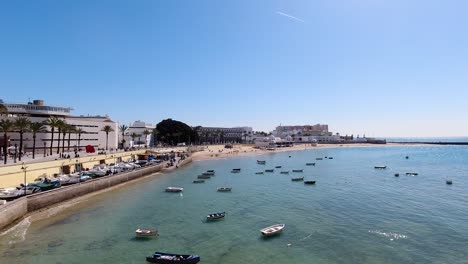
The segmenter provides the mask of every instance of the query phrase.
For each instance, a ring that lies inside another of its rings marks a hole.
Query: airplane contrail
[[[285,16],[294,20],[304,23],[305,21],[301,19],[285,13],[281,12],[275,12],[280,15]]]

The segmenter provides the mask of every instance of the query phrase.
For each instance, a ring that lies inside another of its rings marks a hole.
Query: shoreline
[[[208,146],[203,150],[190,154],[191,161],[198,161],[224,159],[233,157],[256,156],[272,153],[280,153],[284,152],[320,149],[343,148],[366,147],[387,147],[410,146],[420,146],[423,144],[391,144],[354,144],[350,145],[324,144],[315,146],[309,145],[297,145],[292,147],[277,149],[273,151],[261,149],[257,149],[250,145],[244,145],[236,146],[231,149],[225,149],[223,145],[212,145]],[[82,208],[79,206],[71,208],[75,205],[84,204],[92,198],[110,191],[129,186],[133,184],[137,184],[154,176],[159,177],[157,176],[177,170],[176,166],[169,168],[164,168],[158,172],[149,174],[142,177],[118,184],[105,189],[99,190],[61,202],[53,204],[26,214],[1,230],[0,237],[15,231],[18,226],[22,226],[26,220],[30,226],[30,224],[58,214],[66,212],[71,209],[70,213],[75,208]],[[185,162],[179,165],[180,168],[191,162]]]
[[[292,147],[278,148],[275,150],[257,149],[250,145],[245,145],[235,146],[231,149],[224,148],[224,145],[212,145],[208,146],[202,151],[196,152],[191,155],[193,161],[197,161],[228,158],[233,157],[248,156],[261,155],[273,153],[279,153],[291,151],[313,150],[339,148],[350,148],[373,147],[384,147],[419,146],[423,146],[426,144],[418,144],[420,143],[412,144],[393,143],[381,144],[357,143],[353,144],[319,144],[315,146],[308,144],[296,145]]]

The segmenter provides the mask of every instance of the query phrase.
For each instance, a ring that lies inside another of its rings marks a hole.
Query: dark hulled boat
[[[167,264],[175,263],[192,264],[198,263],[200,261],[200,257],[197,255],[185,255],[168,253],[156,252],[151,256],[147,257],[146,258],[147,261],[152,263]]]
[[[207,221],[216,220],[217,220],[221,219],[225,217],[225,212],[220,212],[222,213],[216,213],[207,215]]]
[[[316,181],[304,181],[304,184],[307,184],[312,185],[316,183]]]

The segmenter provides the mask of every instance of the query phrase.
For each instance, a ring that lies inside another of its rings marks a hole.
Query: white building
[[[0,119],[7,119],[14,121],[19,117],[26,117],[32,122],[45,122],[51,117],[56,117],[66,123],[82,130],[83,132],[79,134],[74,132],[66,133],[64,142],[62,132],[59,140],[58,130],[55,128],[52,145],[53,153],[56,153],[58,144],[60,147],[60,152],[72,152],[79,149],[83,150],[85,146],[90,145],[97,149],[113,149],[117,149],[117,142],[118,124],[106,116],[72,116],[71,113],[72,108],[66,107],[48,106],[41,100],[35,100],[26,104],[18,104],[2,103],[8,109],[8,114],[0,117]],[[36,153],[42,153],[46,150],[50,149],[52,137],[51,128],[45,124],[46,131],[36,134]],[[33,146],[33,137],[32,133],[25,132],[23,136],[23,153],[32,152]],[[10,146],[16,145],[19,149],[20,141],[20,137],[18,132],[14,131],[8,133]],[[113,131],[107,135],[102,129],[108,125]]]
[[[231,128],[215,127],[204,127],[201,126],[193,128],[196,129],[199,136],[200,142],[205,143],[223,143],[244,142],[251,142],[254,133],[252,127],[235,127]]]
[[[156,142],[153,142],[153,131],[156,127],[155,125],[138,120],[131,125],[129,127],[124,133],[124,138],[125,142],[124,144],[124,148],[141,147],[153,146]],[[122,131],[119,134],[119,142],[122,142]],[[145,131],[149,132],[149,134],[145,135]]]
[[[341,139],[339,134],[333,135],[333,133],[328,131],[328,125],[324,124],[315,124],[317,125],[287,126],[279,126],[273,131],[273,135],[285,139],[289,140],[295,143],[336,143],[344,141]]]

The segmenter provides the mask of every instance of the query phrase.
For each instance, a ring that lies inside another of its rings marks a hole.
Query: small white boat
[[[151,237],[157,235],[158,231],[155,229],[142,229],[138,228],[135,232],[137,237]]]
[[[182,192],[183,190],[183,188],[179,187],[168,187],[164,190],[167,192]]]
[[[277,224],[261,229],[260,232],[265,236],[271,236],[279,233],[284,229],[285,225],[286,224]]]
[[[217,191],[222,192],[229,192],[233,189],[230,187],[221,187],[217,189]]]

